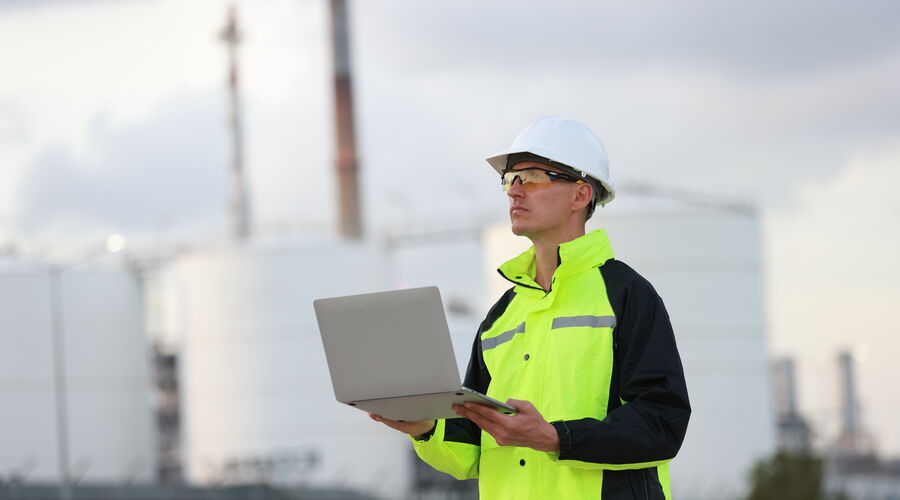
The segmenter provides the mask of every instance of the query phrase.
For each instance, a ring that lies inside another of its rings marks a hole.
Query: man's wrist
[[[548,423],[546,427],[546,443],[547,441],[546,449],[542,450],[543,451],[558,453],[560,450],[560,437],[555,426],[552,424]]]

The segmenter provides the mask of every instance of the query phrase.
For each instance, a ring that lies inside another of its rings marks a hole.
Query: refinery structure
[[[370,421],[364,413],[335,402],[311,303],[318,298],[432,284],[441,285],[458,363],[463,371],[478,323],[490,304],[509,286],[495,272],[496,266],[529,246],[526,240],[513,236],[500,218],[462,229],[436,226],[428,233],[375,234],[362,226],[352,89],[346,4],[343,0],[331,0],[333,29],[336,202],[340,213],[335,236],[263,239],[253,236],[250,194],[244,180],[237,53],[241,33],[233,10],[221,35],[230,53],[229,83],[233,142],[231,196],[232,239],[228,242],[145,254],[115,253],[73,261],[0,256],[0,408],[0,479],[69,485],[93,483],[157,483],[214,486],[251,484],[355,490],[379,498],[408,498],[424,490],[461,488],[452,481],[422,471],[407,437]],[[779,361],[773,373],[767,342],[760,221],[753,207],[691,193],[666,193],[650,185],[623,186],[619,201],[595,214],[588,229],[606,228],[617,256],[650,280],[662,297],[671,316],[683,362],[693,410],[685,444],[671,467],[673,492],[677,498],[712,499],[737,497],[745,490],[748,469],[778,448],[810,449],[812,431],[797,409],[793,362]],[[833,489],[875,467],[869,439],[861,426],[851,356],[841,356],[845,419],[834,453]],[[421,264],[423,255],[438,255],[443,274],[430,274]],[[895,485],[886,471],[880,477],[885,491]],[[871,480],[860,480],[858,491],[869,491]]]

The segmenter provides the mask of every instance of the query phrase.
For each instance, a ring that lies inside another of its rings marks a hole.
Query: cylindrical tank
[[[698,208],[658,201],[648,206],[627,205],[619,208],[599,208],[587,226],[588,231],[602,227],[606,229],[616,258],[625,262],[650,281],[662,298],[670,315],[684,367],[693,411],[684,445],[671,466],[673,495],[699,498],[733,496],[744,489],[747,474],[755,460],[774,451],[775,430],[771,399],[763,304],[763,272],[758,219],[753,214],[714,208]],[[528,248],[531,242],[511,233],[508,222],[487,228],[484,235],[487,300],[492,301],[512,285],[495,272],[498,265]],[[727,459],[721,459],[723,443],[727,443]]]
[[[258,481],[289,485],[343,486],[398,499],[406,495],[410,479],[410,444],[405,436],[370,420],[365,413],[336,402],[312,305],[314,299],[387,289],[387,262],[382,249],[361,243],[333,242],[313,245],[287,242],[263,244],[257,241],[247,245],[205,250],[181,256],[173,263],[183,310],[184,330],[180,352],[184,463],[187,480],[203,484],[223,484]]]
[[[58,481],[67,471],[71,480],[85,482],[114,482],[149,481],[154,478],[156,462],[152,417],[149,354],[143,332],[141,289],[136,275],[119,261],[64,266],[53,262],[28,262],[8,260],[0,265],[0,406],[0,475],[32,481]],[[62,384],[57,384],[56,371],[64,367]],[[61,450],[67,450],[68,467],[61,463]],[[62,390],[63,405],[58,405],[57,390]],[[60,347],[61,356],[54,357],[56,347]]]

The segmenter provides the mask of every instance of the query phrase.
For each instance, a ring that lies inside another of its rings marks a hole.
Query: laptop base
[[[459,418],[452,408],[453,405],[460,405],[466,402],[473,402],[494,408],[503,413],[510,414],[517,413],[514,408],[479,393],[466,388],[460,390],[428,394],[392,397],[368,400],[348,402],[346,404],[370,413],[376,414],[389,419],[401,421],[414,421],[444,418]]]

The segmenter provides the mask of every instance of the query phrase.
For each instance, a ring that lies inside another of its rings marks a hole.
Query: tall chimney
[[[331,0],[332,24],[332,36],[335,102],[336,161],[337,183],[339,203],[339,234],[347,239],[362,239],[358,182],[358,166],[355,140],[348,25],[347,20],[347,8],[345,0]]]
[[[774,380],[775,384],[776,404],[777,414],[779,418],[789,419],[797,416],[795,366],[794,359],[787,357],[775,361],[775,375]]]
[[[230,100],[230,126],[232,134],[232,166],[230,182],[231,186],[229,202],[229,212],[232,228],[232,235],[237,240],[246,240],[250,234],[249,200],[244,176],[243,153],[243,142],[241,122],[239,92],[237,47],[241,40],[241,34],[238,30],[236,9],[234,5],[229,5],[227,23],[220,35],[227,47],[229,59],[229,67],[228,80]]]
[[[859,407],[857,398],[854,371],[854,362],[852,354],[848,351],[842,351],[838,356],[840,368],[842,387],[842,422],[841,435],[850,441],[855,443],[860,432],[859,417]]]
[[[787,357],[776,361],[774,367],[774,380],[776,400],[778,439],[778,448],[796,452],[804,452],[809,450],[811,445],[811,430],[805,419],[799,414],[797,402],[795,370],[795,363],[793,358]]]

